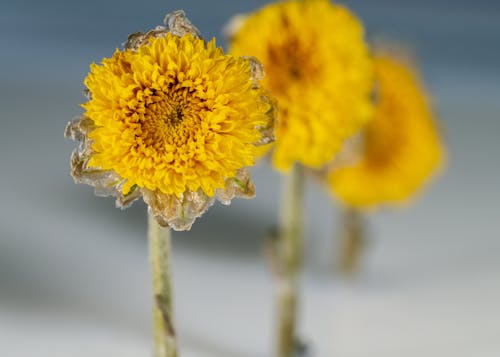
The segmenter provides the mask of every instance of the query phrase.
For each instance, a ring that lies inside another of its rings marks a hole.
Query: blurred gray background
[[[409,44],[416,55],[442,121],[450,156],[446,170],[414,204],[403,210],[380,212],[369,218],[370,242],[359,279],[349,282],[336,277],[331,268],[337,209],[322,189],[311,184],[308,188],[307,268],[304,274],[300,332],[312,347],[313,356],[326,357],[421,357],[462,356],[491,357],[500,355],[500,139],[500,2],[491,0],[419,0],[355,0],[344,2],[364,21],[370,38],[382,37]],[[207,38],[220,35],[222,27],[233,14],[251,11],[266,1],[61,1],[0,1],[0,198],[0,356],[146,356],[150,354],[150,299],[145,206],[140,202],[124,212],[114,208],[113,199],[95,198],[90,187],[74,185],[69,175],[68,158],[75,145],[62,137],[66,122],[81,113],[83,81],[90,63],[111,55],[130,33],[159,25],[165,13],[182,8]],[[253,170],[258,196],[252,201],[236,200],[229,208],[216,204],[187,232],[174,234],[175,308],[183,356],[220,357],[262,357],[271,356],[273,328],[272,280],[262,258],[262,246],[267,230],[277,222],[280,176],[263,163]]]

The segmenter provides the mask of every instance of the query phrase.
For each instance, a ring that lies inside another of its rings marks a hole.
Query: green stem
[[[348,207],[343,209],[341,225],[342,229],[340,238],[339,257],[338,261],[340,273],[345,276],[351,276],[355,275],[359,268],[361,258],[363,251],[365,240],[365,234],[362,214],[358,209]]]
[[[296,329],[298,298],[299,275],[302,263],[302,214],[304,191],[303,173],[299,166],[294,166],[290,174],[285,177],[284,189],[282,198],[280,240],[278,244],[279,273],[277,291],[278,317],[278,329],[277,333],[278,337],[277,357],[292,357],[298,344]]]
[[[152,215],[148,215],[148,231],[149,249],[152,279],[152,285],[154,301],[153,310],[154,357],[177,357],[177,347],[175,330],[173,324],[171,274],[171,259],[170,252],[171,248],[170,237],[170,229],[161,227]]]

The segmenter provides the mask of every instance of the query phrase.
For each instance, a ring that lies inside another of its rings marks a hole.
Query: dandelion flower
[[[118,207],[126,207],[141,196],[149,206],[150,211],[162,226],[169,226],[178,230],[189,229],[196,217],[200,216],[216,198],[227,205],[234,196],[252,197],[255,191],[246,168],[254,164],[258,146],[272,142],[274,118],[273,102],[259,84],[262,74],[262,67],[255,59],[224,54],[221,48],[216,46],[215,39],[206,43],[180,10],[165,17],[165,24],[145,33],[137,33],[130,36],[123,50],[116,50],[112,57],[103,59],[101,64],[92,64],[85,82],[89,99],[83,106],[85,114],[67,125],[66,135],[82,143],[72,154],[71,163],[72,175],[76,181],[94,186],[98,195],[115,195]]]
[[[361,208],[375,206],[386,203],[396,203],[408,199],[426,182],[442,161],[443,151],[435,121],[425,92],[414,70],[402,62],[387,54],[376,55],[374,60],[378,97],[373,120],[367,125],[361,138],[361,151],[358,159],[342,167],[332,170],[328,178],[331,189],[340,200],[353,207]]]
[[[373,80],[372,65],[365,42],[362,25],[348,9],[325,0],[290,0],[269,5],[246,17],[239,17],[228,26],[228,34],[231,40],[230,52],[236,55],[253,55],[263,63],[266,73],[263,83],[279,100],[279,116],[272,160],[274,166],[281,170],[287,170],[296,162],[309,167],[317,168],[331,160],[340,148],[343,141],[362,127],[370,117],[372,106],[369,98]]]

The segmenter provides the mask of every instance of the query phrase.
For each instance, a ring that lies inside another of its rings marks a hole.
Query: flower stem
[[[171,274],[171,259],[170,252],[171,248],[170,237],[170,229],[161,227],[153,216],[149,213],[148,218],[148,231],[149,249],[152,279],[152,285],[154,301],[153,306],[153,324],[154,346],[154,357],[177,357],[177,347],[175,330],[173,324],[172,301]]]
[[[278,245],[279,272],[277,285],[278,323],[278,329],[277,334],[278,336],[277,357],[289,357],[294,356],[298,343],[296,331],[296,324],[297,316],[299,276],[302,260],[302,214],[304,190],[303,174],[301,168],[295,165],[289,175],[285,176],[283,191],[281,211],[282,212],[280,234]]]
[[[358,271],[365,241],[365,229],[362,214],[358,209],[348,207],[343,209],[342,215],[340,243],[338,261],[338,267],[341,274],[345,276],[353,276]]]

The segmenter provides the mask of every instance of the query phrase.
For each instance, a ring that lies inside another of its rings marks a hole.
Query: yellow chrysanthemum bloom
[[[368,124],[363,133],[359,160],[344,167],[333,169],[328,178],[331,189],[341,200],[351,206],[362,208],[388,203],[395,203],[406,200],[426,182],[442,161],[443,151],[435,121],[423,87],[420,83],[414,70],[401,62],[388,55],[378,55],[375,59],[375,67],[378,95],[378,102],[375,109],[374,119]]]
[[[364,38],[363,26],[348,9],[325,0],[290,0],[269,5],[246,17],[238,17],[238,21],[233,22],[228,34],[230,38],[230,52],[236,55],[253,55],[263,63],[266,73],[263,83],[277,97],[279,104],[279,114],[273,156],[273,164],[277,169],[286,170],[295,162],[316,168],[331,160],[340,148],[343,141],[363,126],[371,115],[372,106],[369,98],[373,80],[372,65]]]
[[[85,115],[69,125],[68,135],[84,141],[84,146],[73,155],[73,175],[77,180],[92,184],[101,192],[106,189],[118,197],[118,204],[128,203],[142,194],[160,223],[182,229],[189,227],[193,220],[203,212],[215,196],[227,204],[235,194],[241,196],[250,195],[254,192],[245,168],[254,164],[257,146],[271,141],[269,128],[273,123],[273,105],[259,85],[260,65],[252,58],[227,55],[212,40],[207,44],[180,11],[166,17],[167,28],[159,27],[144,34],[140,33],[131,35],[124,51],[117,50],[112,57],[103,59],[101,65],[93,64],[85,82],[90,100],[84,104]],[[87,180],[89,175],[97,176],[98,180]],[[101,176],[106,177],[104,185]]]

